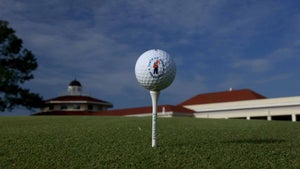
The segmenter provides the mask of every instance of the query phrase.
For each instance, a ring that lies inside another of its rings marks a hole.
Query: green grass
[[[99,117],[0,117],[0,168],[26,168],[30,169],[39,168],[86,168],[90,169],[95,168],[191,168],[300,168],[300,127],[299,123],[272,121],[220,120],[207,120],[191,118],[159,118],[158,123],[158,148],[151,148],[151,118]]]

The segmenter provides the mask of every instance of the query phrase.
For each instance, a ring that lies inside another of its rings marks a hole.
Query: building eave
[[[114,106],[110,103],[101,102],[89,101],[82,101],[84,100],[80,101],[71,101],[73,100],[69,101],[61,101],[51,100],[44,103],[47,104],[90,104],[97,105],[101,105]]]

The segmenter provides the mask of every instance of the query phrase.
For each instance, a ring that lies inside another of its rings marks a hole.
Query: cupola
[[[68,87],[68,94],[71,95],[81,95],[82,93],[82,86],[80,82],[75,79],[72,81],[71,81]]]

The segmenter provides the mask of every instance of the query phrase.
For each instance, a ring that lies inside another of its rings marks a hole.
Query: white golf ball
[[[137,80],[141,86],[142,86],[149,90],[154,91],[159,91],[164,89],[167,87],[174,81],[176,73],[176,67],[175,63],[168,53],[162,50],[157,49],[153,49],[145,52],[139,57],[136,63],[135,68],[135,73]]]

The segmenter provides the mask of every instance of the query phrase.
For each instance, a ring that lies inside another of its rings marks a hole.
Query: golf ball
[[[135,73],[137,80],[141,86],[142,86],[149,90],[154,91],[159,91],[164,89],[167,87],[174,81],[176,73],[176,67],[175,63],[168,53],[162,50],[158,49],[153,49],[145,52],[139,57],[136,63],[135,68]]]

